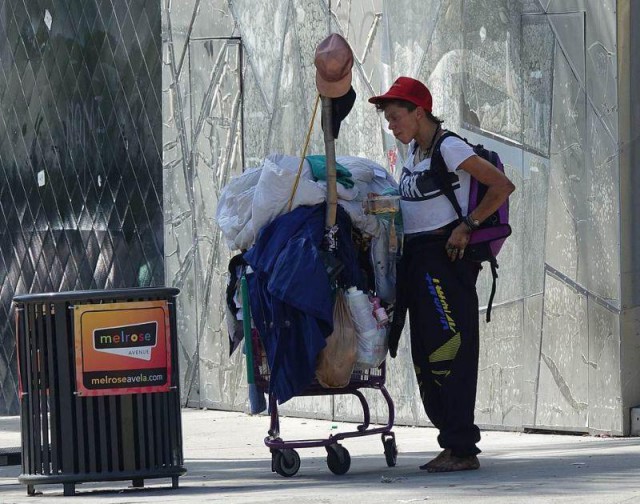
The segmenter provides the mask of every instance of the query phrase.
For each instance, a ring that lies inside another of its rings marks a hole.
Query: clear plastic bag
[[[316,378],[321,385],[326,388],[340,388],[348,385],[356,362],[357,354],[357,347],[356,332],[343,291],[339,290],[337,294],[333,313],[334,325],[334,331],[326,340],[326,345],[321,351],[318,357],[316,371]]]
[[[379,367],[385,359],[388,349],[388,324],[363,334],[358,334],[357,358],[356,368],[361,370]]]

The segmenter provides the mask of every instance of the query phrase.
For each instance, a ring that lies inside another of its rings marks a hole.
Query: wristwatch
[[[463,221],[469,229],[470,231],[474,231],[478,229],[480,226],[480,221],[471,217],[471,215],[466,215],[468,216],[464,217]]]

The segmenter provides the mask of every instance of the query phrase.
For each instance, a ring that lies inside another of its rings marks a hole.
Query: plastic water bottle
[[[372,313],[372,307],[368,295],[361,291],[354,286],[347,289],[346,296],[346,300],[357,332],[361,335],[368,331],[376,331],[376,320]]]
[[[380,298],[374,296],[372,300],[373,310],[373,314],[379,324],[383,325],[389,322],[388,316],[385,310],[380,303]]]

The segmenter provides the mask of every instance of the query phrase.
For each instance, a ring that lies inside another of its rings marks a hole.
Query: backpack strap
[[[453,187],[448,177],[448,168],[441,153],[440,148],[442,143],[446,138],[455,137],[465,141],[462,137],[451,131],[447,131],[439,138],[434,147],[431,158],[431,168],[436,176],[436,180],[442,192],[448,199],[454,208],[460,220],[463,220],[464,216],[462,214],[461,208],[456,196],[455,195]]]
[[[454,133],[447,131],[438,140],[433,150],[431,164],[433,170],[436,176],[436,180],[443,194],[448,198],[455,210],[460,220],[464,219],[460,205],[455,195],[453,187],[448,176],[448,168],[441,153],[440,148],[443,141],[449,137],[456,137],[468,143],[465,139]],[[498,266],[496,258],[491,256],[489,260],[492,276],[492,285],[486,313],[486,321],[490,323],[492,306],[496,291],[498,274],[497,272]]]
[[[489,262],[490,262],[491,271],[492,275],[492,285],[488,303],[487,307],[486,318],[486,323],[490,322],[491,318],[491,313],[493,300],[496,292],[496,282],[498,277],[497,268],[498,270],[498,265],[495,257],[492,257]]]

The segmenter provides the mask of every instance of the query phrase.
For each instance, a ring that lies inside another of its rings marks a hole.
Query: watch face
[[[470,229],[473,230],[477,229],[480,225],[480,221],[469,216],[467,216],[466,219],[467,224]]]

